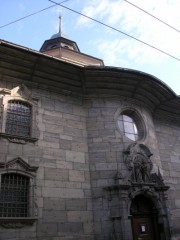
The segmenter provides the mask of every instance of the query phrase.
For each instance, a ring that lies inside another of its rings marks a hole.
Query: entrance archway
[[[158,224],[157,220],[158,218],[158,212],[152,200],[147,197],[143,195],[138,195],[133,199],[130,210],[130,213],[132,217],[132,226],[133,236],[134,240],[159,240],[160,238]]]

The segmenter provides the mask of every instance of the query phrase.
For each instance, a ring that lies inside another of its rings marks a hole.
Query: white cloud
[[[99,18],[103,18],[104,17],[108,14],[109,14],[108,3],[109,5],[109,0],[88,0],[86,4],[82,11],[83,14],[87,16],[92,18],[96,18],[98,16]],[[78,25],[86,25],[87,28],[87,25],[92,23],[91,20],[82,16],[80,16],[78,20]]]
[[[138,63],[138,64],[142,64],[146,63],[146,61],[153,63],[156,61],[156,63],[160,61],[162,57],[162,55],[157,53],[155,50],[152,50],[145,46],[141,44],[137,45],[137,43],[130,39],[123,39],[121,40],[117,38],[118,39],[110,40],[112,41],[106,40],[101,41],[99,40],[98,44],[97,42],[98,50],[103,58],[105,65],[118,66],[129,66],[131,61]]]
[[[180,34],[161,23],[148,15],[122,0],[88,0],[82,11],[82,13],[112,26],[117,29],[135,37],[168,53],[177,57],[180,53],[179,43],[180,41]],[[119,33],[108,34],[104,31],[106,35],[102,35],[101,39],[98,40],[98,50],[102,55],[105,62],[109,65],[119,65],[120,58],[125,57],[138,63],[141,64],[149,62],[158,62],[168,57],[146,46]],[[166,22],[180,29],[180,13],[179,15],[180,4],[180,0],[153,0],[149,1],[129,0],[129,1]],[[78,21],[78,24],[87,28],[87,26],[92,27],[97,26],[97,23],[94,23],[88,19],[81,16]]]

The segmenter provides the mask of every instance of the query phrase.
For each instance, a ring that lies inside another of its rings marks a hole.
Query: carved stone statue
[[[129,146],[127,150],[124,152],[126,157],[125,158],[126,163],[128,168],[132,173],[131,175],[131,179],[133,182],[142,183],[151,182],[151,177],[152,163],[150,159],[151,154],[152,155],[148,148],[145,145],[141,144],[133,143],[133,144]]]

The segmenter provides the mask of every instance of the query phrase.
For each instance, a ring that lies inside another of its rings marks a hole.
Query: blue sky
[[[5,27],[0,27],[0,38],[32,49],[39,50],[44,41],[49,38],[58,31],[58,16],[62,14],[62,30],[65,35],[76,42],[82,52],[100,58],[104,60],[105,65],[139,70],[153,75],[168,85],[176,94],[180,95],[180,61],[174,59],[156,51],[124,35],[74,13],[59,6],[55,6],[45,11]],[[180,59],[180,33],[166,26],[123,0],[69,0],[62,4],[70,8],[83,13],[107,24],[154,46]],[[0,19],[0,26],[1,26],[47,7],[55,5],[47,0],[0,0],[0,6],[1,10]],[[161,19],[180,31],[180,0],[130,0],[129,1]]]

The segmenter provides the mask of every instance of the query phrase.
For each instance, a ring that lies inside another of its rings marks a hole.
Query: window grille
[[[14,100],[10,100],[8,103],[7,110],[6,127],[5,132],[9,134],[21,136],[30,137],[31,133],[31,120],[32,112],[31,105],[25,102],[21,101]]]
[[[29,177],[22,175],[14,173],[5,173],[7,174],[2,174],[1,179],[1,183],[0,204],[0,217],[28,217],[29,215],[30,201],[30,181]]]

